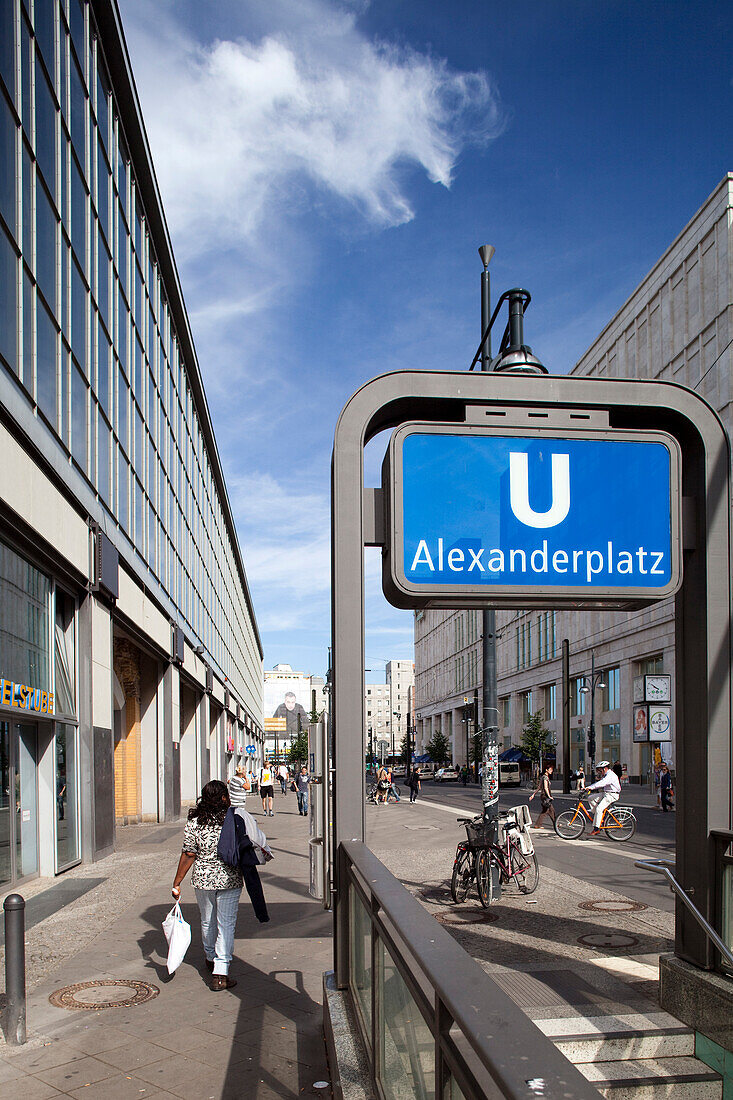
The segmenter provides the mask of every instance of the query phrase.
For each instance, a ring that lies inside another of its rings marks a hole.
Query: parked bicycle
[[[627,841],[632,838],[636,831],[637,821],[631,808],[614,803],[605,808],[600,827],[608,838],[618,841]],[[586,792],[581,790],[575,809],[565,811],[557,816],[554,827],[557,834],[564,839],[577,839],[584,833],[586,822],[593,823],[593,814],[584,803]]]
[[[465,901],[472,883],[476,881],[479,900],[485,909],[495,900],[495,885],[499,883],[504,886],[514,883],[522,894],[530,894],[535,891],[539,882],[539,867],[535,853],[524,853],[515,832],[509,827],[510,821],[500,822],[499,835],[504,837],[502,843],[493,845],[486,841],[486,826],[482,816],[471,818],[458,818],[458,823],[466,828],[467,839],[458,844],[455,857],[451,882],[451,893],[455,904]]]

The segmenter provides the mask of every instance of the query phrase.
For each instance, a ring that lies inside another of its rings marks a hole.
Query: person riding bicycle
[[[589,798],[589,806],[595,809],[594,816],[594,827],[590,834],[592,836],[599,835],[601,831],[601,822],[605,811],[607,807],[618,801],[621,791],[619,778],[610,767],[610,762],[605,760],[599,762],[597,766],[601,774],[601,778],[586,788],[587,792],[598,791],[599,793]]]

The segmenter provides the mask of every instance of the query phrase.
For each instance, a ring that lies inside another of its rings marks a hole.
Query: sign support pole
[[[496,843],[498,827],[498,727],[497,675],[496,654],[496,614],[494,608],[484,608],[482,612],[482,672],[483,694],[482,721],[482,767],[481,774],[483,813],[488,826],[488,833],[491,843]],[[481,276],[481,335],[487,332],[491,315],[490,300],[490,279],[488,263],[492,255],[479,249],[484,266]],[[481,372],[489,372],[491,363],[491,333],[489,329],[481,351]],[[500,896],[501,886],[498,880],[495,884],[496,896]]]

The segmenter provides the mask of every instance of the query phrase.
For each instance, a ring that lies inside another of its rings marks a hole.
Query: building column
[[[180,680],[178,668],[169,661],[165,667],[162,679],[162,749],[159,759],[162,766],[162,816],[164,821],[174,821],[179,819],[180,813],[181,792],[180,787]]]
[[[204,691],[199,698],[197,720],[197,724],[199,732],[199,764],[200,782],[202,787],[213,778],[217,777],[211,768],[211,764],[209,748],[210,734],[210,718],[209,695]]]
[[[94,596],[88,596],[89,607],[90,647],[91,659],[89,667],[91,746],[91,779],[94,789],[92,820],[92,858],[97,859],[110,853],[114,847],[114,744],[112,730],[112,620],[107,606]]]

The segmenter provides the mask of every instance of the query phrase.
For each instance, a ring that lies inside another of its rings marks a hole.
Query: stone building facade
[[[590,673],[592,657],[606,685],[595,693],[596,755],[625,763],[630,780],[647,781],[652,762],[649,745],[632,742],[632,680],[647,671],[675,674],[674,617],[672,599],[636,612],[497,612],[500,746],[518,745],[528,714],[540,711],[551,735],[560,743],[562,727],[561,640],[569,640],[571,691],[571,767],[584,763],[590,701],[581,691],[582,676]],[[574,367],[571,374],[630,379],[661,379],[697,390],[716,411],[731,434],[731,378],[733,323],[733,174],[727,175]],[[466,761],[464,703],[481,684],[480,613],[428,611],[415,614],[417,744],[419,752],[438,727],[452,740],[454,763]],[[661,750],[674,765],[676,731],[673,710],[672,741]]]

